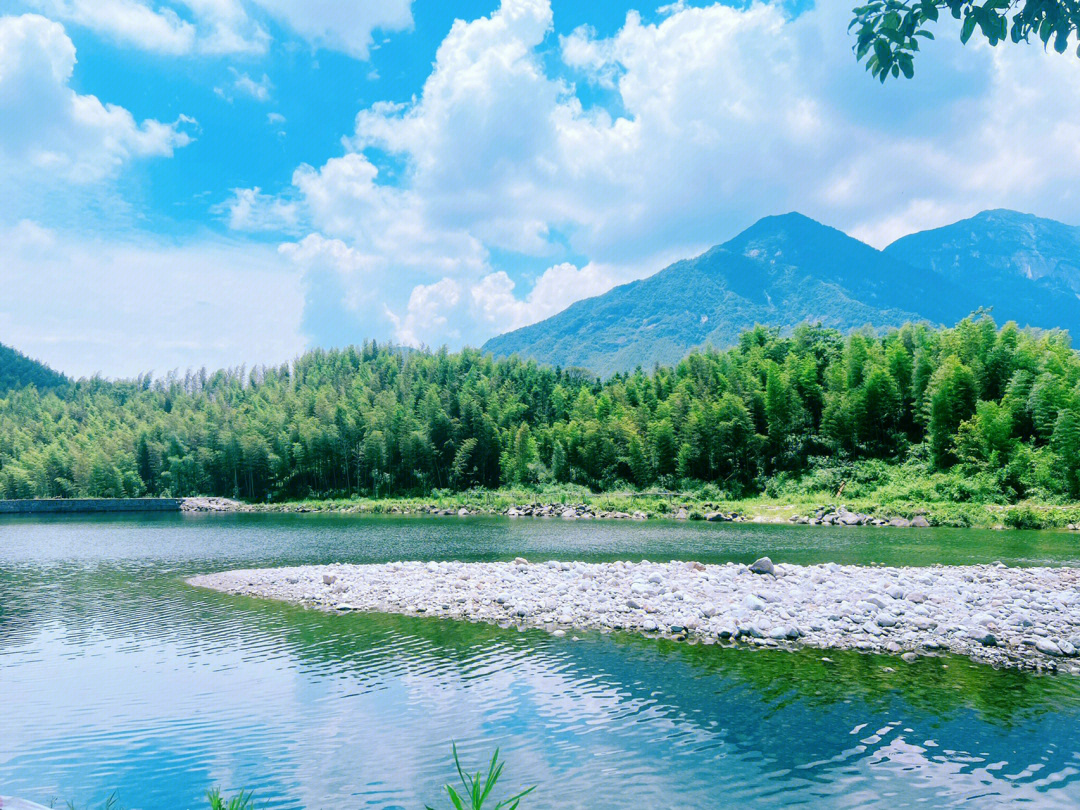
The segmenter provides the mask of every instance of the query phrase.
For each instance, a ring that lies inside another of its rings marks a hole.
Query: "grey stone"
[[[1060,656],[1062,652],[1058,645],[1049,639],[1040,637],[1035,641],[1035,646],[1038,651],[1044,654],[1054,656]]]
[[[749,567],[751,572],[758,574],[770,574],[775,575],[775,566],[769,557],[763,557],[754,561]]]

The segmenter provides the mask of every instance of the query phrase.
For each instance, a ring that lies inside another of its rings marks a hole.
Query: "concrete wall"
[[[110,499],[46,499],[0,500],[0,514],[38,514],[61,513],[113,512],[168,511],[179,511],[182,501],[174,498],[126,498]]]

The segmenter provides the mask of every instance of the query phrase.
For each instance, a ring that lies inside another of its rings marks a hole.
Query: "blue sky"
[[[1080,60],[1031,48],[960,47],[947,23],[916,65],[916,79],[880,86],[853,60],[846,28],[851,3],[722,5],[520,0],[465,2],[290,0],[0,0],[0,240],[0,339],[69,373],[120,376],[192,367],[284,362],[309,346],[336,346],[369,338],[456,348],[549,316],[568,305],[723,241],[762,216],[796,209],[880,246],[905,233],[950,222],[989,207],[1009,207],[1080,223]]]

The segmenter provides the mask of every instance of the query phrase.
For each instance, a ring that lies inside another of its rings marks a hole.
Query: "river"
[[[639,523],[496,518],[368,517],[337,515],[163,515],[0,517],[0,793],[96,809],[114,790],[123,806],[147,810],[203,807],[207,788],[252,789],[265,808],[421,808],[425,802],[442,806],[441,785],[452,779],[451,740],[474,770],[500,746],[506,789],[538,784],[521,808],[909,807],[1028,805],[1080,809],[1080,678],[999,671],[958,658],[926,658],[909,665],[896,658],[837,652],[730,649],[612,633],[566,637],[429,618],[328,613],[190,588],[184,577],[227,568],[408,559],[689,559],[748,562],[766,552],[777,562],[919,565],[1002,561],[1011,565],[1080,564],[1080,539],[1063,533],[945,529],[905,530],[659,522]]]

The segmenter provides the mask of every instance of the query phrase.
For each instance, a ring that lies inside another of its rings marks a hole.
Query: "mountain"
[[[668,364],[679,361],[691,348],[709,343],[719,347],[734,343],[742,331],[758,323],[787,329],[805,321],[849,331],[870,324],[877,326],[893,325],[912,320],[952,323],[969,313],[959,289],[938,274],[918,269],[796,212],[762,219],[736,237],[692,259],[676,262],[651,277],[615,288],[599,297],[580,301],[548,319],[489,340],[482,349],[501,356],[515,354],[562,366],[581,366],[603,376],[658,362]]]
[[[993,307],[993,315],[999,324],[1015,319],[1019,324],[1048,328],[1061,327],[1080,335],[1080,228],[1009,210],[991,210],[944,227],[917,233],[901,238],[884,250],[888,255],[913,266],[938,273],[955,282],[963,284],[971,305]]]
[[[0,344],[0,397],[11,390],[33,384],[39,389],[58,388],[69,382],[65,376],[7,346]]]

